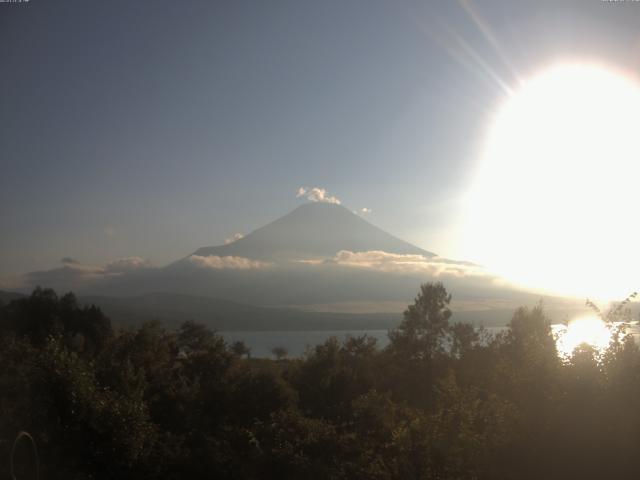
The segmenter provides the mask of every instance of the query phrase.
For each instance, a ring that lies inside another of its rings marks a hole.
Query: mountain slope
[[[288,214],[256,230],[235,242],[225,245],[199,248],[194,254],[200,256],[238,256],[258,260],[275,261],[333,257],[339,250],[362,251],[382,250],[389,253],[422,255],[426,257],[434,257],[433,253],[421,249],[405,241],[395,237],[368,222],[341,205],[322,203],[308,203],[300,206]]]
[[[5,291],[0,290],[0,304],[4,303],[5,304],[17,299],[24,298],[24,295],[20,293]]]

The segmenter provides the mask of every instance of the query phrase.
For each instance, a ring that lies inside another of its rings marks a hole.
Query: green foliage
[[[34,436],[41,458],[42,478],[145,479],[429,479],[502,479],[635,478],[640,447],[636,441],[640,428],[640,350],[630,337],[616,335],[604,355],[582,345],[568,360],[559,359],[548,320],[541,306],[517,309],[506,332],[492,336],[467,324],[451,323],[450,296],[442,284],[423,284],[414,303],[407,308],[402,324],[390,334],[390,345],[381,351],[371,337],[332,338],[308,350],[302,358],[288,358],[279,350],[275,360],[250,358],[243,343],[225,344],[224,339],[199,323],[187,322],[172,331],[153,321],[136,329],[113,331],[99,309],[79,306],[71,293],[60,297],[50,290],[37,289],[30,297],[0,306],[0,456],[5,459],[18,432],[25,429]],[[6,462],[0,462],[0,478],[9,476]],[[29,465],[21,464],[18,471],[29,472]]]
[[[369,337],[348,338],[343,345],[333,336],[323,344],[317,346],[312,350],[308,352],[305,358],[289,376],[291,382],[299,396],[299,407],[305,413],[314,417],[337,418],[343,417],[348,413],[352,399],[357,396],[366,392],[374,386],[374,372],[373,365],[375,353],[375,340]]]
[[[404,320],[398,328],[390,332],[390,349],[395,355],[411,359],[416,361],[433,359],[437,355],[445,353],[445,338],[449,330],[449,319],[452,314],[449,308],[451,297],[440,282],[423,284],[420,292],[413,304],[408,307],[404,314]]]
[[[66,342],[77,350],[88,350],[92,352],[100,350],[104,342],[111,334],[111,323],[96,306],[79,307],[75,295],[68,293],[59,298],[53,290],[37,287],[28,298],[11,301],[3,310],[2,321],[3,325],[0,330],[8,334],[15,334],[28,338],[34,345],[43,346],[50,335],[61,335]]]

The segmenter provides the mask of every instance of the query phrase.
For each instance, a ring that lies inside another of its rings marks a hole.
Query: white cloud
[[[373,269],[387,272],[428,274],[434,276],[453,276],[457,277],[476,276],[486,276],[487,274],[481,267],[467,262],[458,262],[438,257],[428,258],[422,255],[402,254],[389,253],[381,250],[357,252],[342,250],[331,259],[322,263],[331,263],[349,267]],[[307,261],[308,264],[317,264],[317,261]]]
[[[236,256],[221,256],[211,255],[207,256],[191,255],[188,259],[192,264],[200,268],[223,269],[233,269],[240,270],[259,269],[268,267],[273,264],[257,260],[252,260],[248,258]]]
[[[51,269],[31,272],[24,275],[24,281],[27,286],[40,285],[61,288],[79,288],[85,285],[89,282],[102,279],[121,275],[143,269],[152,267],[149,261],[140,257],[132,256],[115,259],[108,262],[103,266],[94,266],[82,264],[69,257],[62,258],[63,266]]]
[[[244,237],[244,235],[240,233],[235,233],[230,237],[226,239],[225,238],[224,244],[226,245],[234,242]]]
[[[149,268],[151,265],[149,261],[141,257],[135,256],[129,256],[116,259],[109,262],[105,265],[104,270],[107,273],[124,273],[129,272],[143,268]]]
[[[312,202],[316,202],[336,204],[341,204],[341,201],[337,197],[328,195],[327,190],[323,188],[317,187],[310,188],[303,187],[299,187],[296,197],[298,198],[303,197]]]
[[[34,286],[39,285],[47,287],[77,289],[87,284],[88,282],[102,278],[106,276],[103,268],[76,264],[65,264],[64,266],[47,270],[37,271],[27,273],[24,277],[25,286]]]

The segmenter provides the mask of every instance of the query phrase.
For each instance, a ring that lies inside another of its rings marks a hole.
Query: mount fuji
[[[336,314],[335,318],[316,317],[309,325],[327,322],[334,328],[342,322],[349,323],[344,314],[392,315],[397,319],[407,304],[411,302],[421,283],[441,280],[454,297],[453,311],[466,312],[466,318],[505,319],[518,305],[531,305],[539,300],[540,296],[512,287],[473,263],[446,259],[387,233],[341,205],[317,202],[303,204],[284,216],[228,244],[198,248],[190,254],[163,267],[143,266],[125,271],[89,270],[67,265],[58,269],[30,274],[33,282],[61,290],[71,289],[125,318],[134,310],[138,316],[151,311],[155,317],[166,317],[168,311],[183,319],[220,317],[216,312],[227,312],[221,322],[226,326],[242,323],[246,328],[257,323],[270,330],[280,323],[273,318],[287,318],[286,325],[295,324],[298,316]],[[563,304],[563,299],[551,299],[550,304]],[[359,325],[368,323],[359,317]],[[246,322],[246,316],[256,320]]]

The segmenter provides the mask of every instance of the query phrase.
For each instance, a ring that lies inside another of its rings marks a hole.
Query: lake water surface
[[[340,330],[306,331],[223,331],[219,332],[225,339],[229,343],[239,340],[243,341],[251,350],[251,356],[259,358],[273,357],[271,350],[275,347],[282,347],[286,348],[290,357],[297,357],[303,354],[307,348],[323,343],[330,337],[337,337],[340,341],[349,336],[361,336],[366,335],[376,339],[378,348],[382,348],[389,344],[388,330],[384,329],[378,330],[354,330],[350,331]],[[628,331],[640,345],[640,326],[636,324],[629,327]],[[484,327],[488,333],[495,334],[502,332],[508,327]],[[552,325],[552,331],[556,334],[564,327],[560,325]],[[562,350],[561,343],[558,348]]]
[[[347,331],[343,330],[313,331],[224,331],[218,332],[229,343],[239,340],[243,341],[251,350],[251,355],[258,358],[273,357],[271,350],[275,347],[280,346],[286,348],[290,357],[296,357],[302,355],[307,348],[323,343],[329,338],[335,335],[340,341],[349,336],[361,336],[366,335],[376,339],[378,348],[383,348],[389,343],[388,330],[357,330]],[[506,327],[485,327],[488,332],[496,333],[501,331]]]

